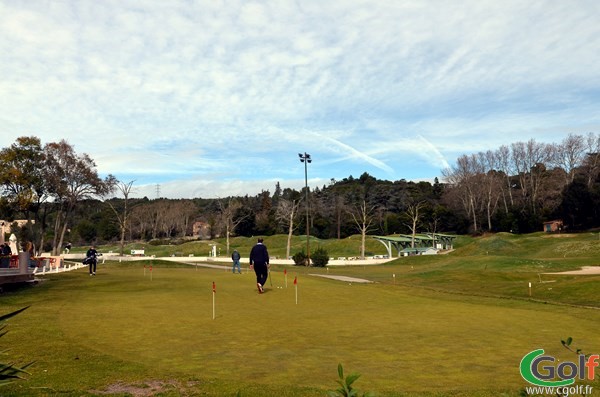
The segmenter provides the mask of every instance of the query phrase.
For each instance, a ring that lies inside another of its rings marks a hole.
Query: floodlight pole
[[[306,265],[310,267],[310,246],[309,239],[310,231],[309,226],[310,228],[309,221],[309,193],[307,181],[307,164],[312,162],[310,155],[305,152],[304,154],[300,153],[299,154],[300,161],[305,164],[305,181],[306,203],[306,233],[307,255],[307,260]]]

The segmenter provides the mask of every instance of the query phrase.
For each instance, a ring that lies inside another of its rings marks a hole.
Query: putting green
[[[40,355],[28,358],[37,360],[27,384],[31,386],[48,386],[56,390],[100,390],[117,381],[132,383],[156,379],[214,379],[234,390],[253,384],[283,389],[297,388],[297,396],[308,390],[335,389],[338,363],[343,363],[347,373],[358,372],[362,374],[355,387],[384,394],[397,392],[431,392],[491,396],[507,391],[513,396],[526,385],[519,373],[519,361],[530,351],[540,348],[563,359],[574,360],[574,356],[561,346],[560,340],[570,336],[588,353],[600,353],[600,311],[512,300],[458,296],[377,283],[363,285],[299,275],[297,306],[295,302],[294,271],[288,272],[286,289],[283,272],[273,272],[273,289],[268,282],[266,294],[257,294],[253,274],[236,275],[217,269],[172,268],[165,265],[153,268],[152,277],[139,266],[111,264],[100,266],[97,277],[89,277],[84,269],[54,277],[35,290],[12,298],[11,305],[32,304],[31,309],[15,319],[5,340],[14,343],[12,350]],[[36,341],[36,349],[28,349],[19,337],[18,327],[34,327],[26,331],[30,340]],[[212,281],[217,289],[215,296],[216,320],[212,318]]]

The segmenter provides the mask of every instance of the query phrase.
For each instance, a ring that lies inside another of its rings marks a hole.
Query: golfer
[[[266,282],[268,277],[269,261],[269,256],[267,248],[263,243],[263,238],[258,238],[258,242],[251,250],[249,258],[250,268],[254,270],[256,274],[257,286],[259,293],[263,293],[264,291],[263,287]]]
[[[99,256],[99,254],[95,248],[94,246],[91,246],[89,250],[86,252],[86,256],[85,263],[89,264],[89,272],[90,276],[95,276],[96,272],[97,262],[97,256]]]
[[[243,273],[241,271],[240,258],[241,258],[239,252],[236,250],[234,250],[232,256],[233,265],[232,272],[235,274],[237,267],[239,274]]]

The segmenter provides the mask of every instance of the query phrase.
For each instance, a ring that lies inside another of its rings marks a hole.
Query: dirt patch
[[[153,380],[151,381],[147,381],[140,384],[127,384],[122,382],[118,382],[108,386],[105,390],[94,390],[93,393],[101,395],[124,394],[128,394],[135,397],[150,397],[163,392],[172,391],[178,391],[196,386],[196,382],[189,382],[184,385],[177,381],[163,381]]]
[[[542,236],[545,238],[566,238],[575,237],[578,235],[576,234],[560,233],[562,234],[550,234]]]

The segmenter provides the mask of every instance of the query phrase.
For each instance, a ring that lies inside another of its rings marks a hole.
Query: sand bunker
[[[560,272],[548,273],[544,273],[546,274],[563,275],[600,275],[600,266],[584,266],[579,270]]]

